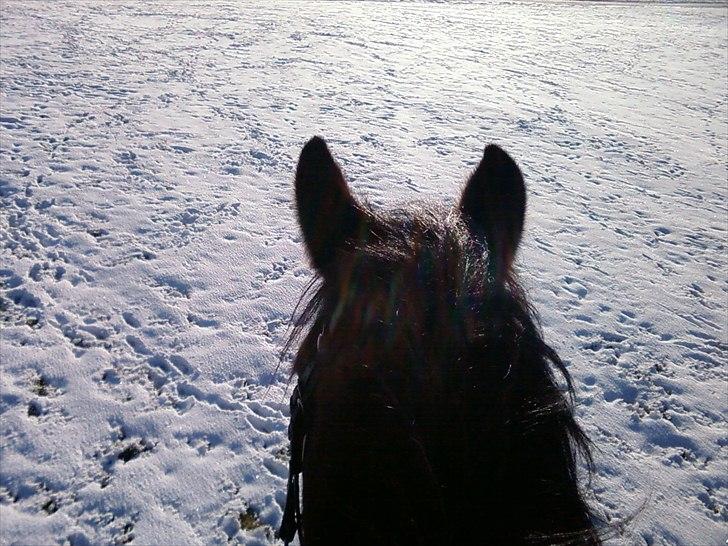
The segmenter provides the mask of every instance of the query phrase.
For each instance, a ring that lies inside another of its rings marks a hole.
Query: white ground
[[[138,2],[3,2],[0,61],[0,261],[2,338],[0,375],[0,544],[266,544],[280,521],[286,476],[287,372],[276,363],[293,305],[309,276],[291,204],[291,177],[300,147],[314,133],[325,135],[348,173],[353,187],[377,206],[417,199],[453,200],[487,142],[500,142],[520,162],[529,186],[528,229],[519,264],[549,339],[569,363],[578,388],[579,418],[599,448],[592,498],[597,510],[617,522],[645,507],[614,544],[723,544],[728,536],[727,370],[728,10],[724,5],[537,3],[488,2],[482,5],[346,3]]]

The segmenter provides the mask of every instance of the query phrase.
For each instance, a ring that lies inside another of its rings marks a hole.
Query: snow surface
[[[0,116],[0,262],[2,336],[0,390],[0,542],[4,544],[268,544],[281,518],[287,471],[287,362],[276,368],[291,311],[310,275],[292,208],[292,174],[301,145],[314,133],[326,136],[357,192],[377,206],[418,199],[454,200],[486,143],[499,142],[520,162],[529,184],[529,213],[519,266],[548,338],[568,362],[578,389],[578,416],[598,448],[591,497],[598,512],[624,525],[614,544],[723,544],[728,536],[727,374],[728,9],[722,5],[485,2],[481,4],[162,2],[16,2],[2,0]]]

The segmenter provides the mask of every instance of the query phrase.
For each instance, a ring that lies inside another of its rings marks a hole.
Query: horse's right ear
[[[491,267],[496,279],[503,280],[509,272],[520,241],[524,223],[526,204],[526,190],[522,174],[517,164],[506,152],[497,145],[491,144],[486,147],[481,161],[469,180],[462,194],[459,206],[460,211],[474,236],[483,239],[487,242]]]
[[[295,180],[295,195],[298,218],[303,234],[307,251],[314,267],[323,272],[331,265],[338,250],[349,240],[357,237],[364,226],[366,220],[364,211],[350,193],[342,172],[330,153],[325,141],[316,135],[306,143],[301,152],[298,163]]]

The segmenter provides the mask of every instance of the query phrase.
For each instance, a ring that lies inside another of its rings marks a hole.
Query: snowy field
[[[499,142],[519,161],[529,186],[529,211],[519,267],[548,337],[568,363],[578,391],[578,416],[598,448],[590,497],[598,512],[619,525],[614,544],[723,545],[728,537],[727,337],[728,333],[728,7],[721,5],[486,2],[482,4],[163,2],[3,1],[0,37],[0,325],[0,544],[269,544],[280,521],[287,473],[287,361],[276,367],[291,312],[309,276],[292,207],[292,174],[301,145],[313,134],[324,135],[348,174],[353,188],[375,206],[422,199],[453,201],[487,142]]]

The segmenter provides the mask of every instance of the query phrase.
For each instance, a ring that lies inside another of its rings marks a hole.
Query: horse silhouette
[[[494,144],[486,147],[481,161],[467,183],[456,206],[420,205],[387,212],[377,211],[354,197],[323,139],[314,136],[302,149],[295,176],[295,201],[306,250],[316,274],[301,300],[287,350],[300,343],[293,365],[299,381],[292,402],[292,453],[288,500],[280,537],[289,542],[298,530],[303,545],[600,544],[600,533],[579,484],[577,465],[580,456],[591,470],[590,442],[573,416],[573,389],[569,373],[558,354],[544,341],[536,315],[518,282],[513,264],[524,226],[526,189],[521,171],[510,155]],[[302,476],[302,507],[299,511],[298,473]]]

